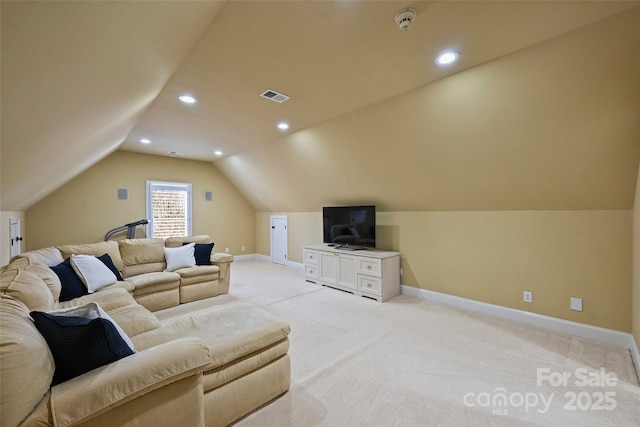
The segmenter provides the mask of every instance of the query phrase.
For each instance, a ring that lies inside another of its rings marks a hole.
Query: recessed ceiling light
[[[459,56],[460,56],[458,52],[454,51],[446,51],[448,52],[444,52],[437,57],[436,62],[437,64],[442,65],[448,65],[458,60]]]
[[[217,156],[222,156],[223,154],[223,152],[219,150],[215,150],[217,151],[214,151],[214,154]]]
[[[147,138],[144,138],[140,139],[140,141],[142,144],[150,144],[151,142],[151,140]]]
[[[193,96],[185,94],[186,95],[183,95],[179,96],[179,100],[184,103],[189,104],[193,104],[197,102],[197,101]]]
[[[281,130],[285,130],[289,129],[289,124],[285,122],[281,122],[276,126]]]

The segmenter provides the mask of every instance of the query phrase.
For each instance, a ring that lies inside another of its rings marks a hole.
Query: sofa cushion
[[[0,274],[0,291],[4,294],[12,296],[27,306],[29,310],[42,310],[47,311],[52,309],[54,305],[53,296],[44,282],[39,276],[32,272],[21,269],[7,269]]]
[[[163,260],[162,262],[141,264],[137,265],[125,266],[122,273],[124,280],[128,280],[130,277],[148,273],[162,272],[166,269],[166,264]]]
[[[186,287],[190,287],[192,285],[202,285],[204,293],[199,299],[217,295],[218,291],[217,280],[218,282],[220,269],[218,266],[206,265],[180,269],[175,272],[181,275],[180,281],[181,293],[184,293]]]
[[[8,295],[0,295],[0,364],[0,401],[2,405],[0,412],[0,426],[16,426],[29,415],[47,393],[54,374],[55,367],[52,356],[44,339],[38,331],[29,316],[29,310],[22,302]]]
[[[68,308],[87,304],[91,302],[97,302],[105,311],[110,312],[121,307],[137,304],[134,298],[129,291],[121,287],[111,286],[92,294],[88,294],[78,298],[68,301],[57,303],[54,308],[58,309],[63,308]]]
[[[105,264],[114,275],[115,276],[117,281],[122,281],[123,279],[120,272],[115,265],[109,254],[106,253],[101,256],[97,257],[103,264]]]
[[[18,255],[17,257],[23,257],[41,262],[49,267],[57,265],[61,263],[64,259],[61,253],[57,248],[53,247],[49,247],[31,251],[25,252]]]
[[[45,339],[53,356],[56,368],[53,378],[52,386],[60,383],[130,355],[134,353],[119,334],[112,321],[102,318],[91,319],[82,317],[70,316],[60,316],[38,311],[34,311],[29,314],[34,320],[36,326]]]
[[[196,265],[200,266],[211,265],[211,254],[213,250],[214,243],[195,243],[194,250],[194,254]],[[188,243],[184,243],[182,246],[190,244]]]
[[[154,272],[137,275],[127,278],[127,280],[135,285],[135,293],[144,293],[144,288],[153,287],[157,285],[168,284],[169,288],[163,287],[161,289],[178,288],[180,281],[180,275],[175,272]]]
[[[158,320],[155,315],[141,305],[139,305],[129,291],[123,288],[114,286],[110,286],[92,294],[88,294],[82,297],[69,301],[56,304],[56,308],[60,309],[69,308],[96,302],[104,309],[116,324],[130,337],[155,329],[160,325]],[[118,282],[119,284],[128,282]]]
[[[184,246],[173,248],[163,248],[167,266],[165,271],[171,272],[183,268],[192,267],[196,265],[194,254],[194,248],[195,244],[189,243]]]
[[[58,265],[50,268],[59,278],[61,283],[61,291],[59,297],[59,301],[68,301],[86,294],[89,292],[71,265],[71,258],[69,258]]]
[[[164,246],[162,239],[126,239],[118,242],[124,265],[122,272],[122,276],[126,279],[130,277],[153,272],[162,272],[166,267],[165,259],[163,250]]]
[[[92,293],[102,288],[115,283],[118,279],[107,266],[95,256],[91,255],[75,255],[71,255],[71,266],[78,275],[83,283],[87,288],[88,292]]]
[[[6,267],[9,269],[20,268],[35,273],[43,280],[49,289],[53,297],[54,301],[58,301],[61,290],[61,282],[59,278],[47,265],[40,261],[39,262],[37,257],[14,257],[14,260]]]
[[[186,268],[179,269],[174,272],[178,273],[181,277],[181,278],[203,276],[208,276],[217,275],[221,269],[217,266],[211,265],[204,265],[202,266],[197,266]]]
[[[121,257],[118,242],[114,241],[105,241],[96,243],[84,244],[66,245],[57,247],[60,251],[65,259],[69,257],[73,254],[80,255],[78,254],[100,256],[106,253],[110,256],[114,264],[120,272],[124,267],[123,261]]]
[[[190,236],[172,237],[165,239],[164,243],[166,247],[177,247],[181,246],[185,243],[200,243],[205,244],[211,242],[209,235],[196,235],[194,236]]]
[[[48,313],[56,316],[77,317],[81,317],[89,319],[95,319],[100,318],[108,320],[112,322],[120,336],[132,350],[135,350],[133,344],[126,333],[122,329],[113,319],[110,315],[105,312],[96,302],[92,302],[85,305],[55,310]]]
[[[258,307],[248,303],[240,303],[227,305],[169,319],[161,322],[161,327],[152,331],[132,337],[133,341],[139,351],[162,343],[183,337],[196,337],[205,341],[210,348],[211,360],[207,370],[214,369],[241,359],[287,339],[290,331],[290,327],[287,322]]]
[[[118,242],[119,247],[122,260],[125,266],[151,263],[164,262],[165,260],[163,249],[164,247],[164,239],[125,239]]]
[[[132,337],[155,329],[159,327],[160,323],[154,314],[138,303],[114,309],[108,312],[111,317],[125,332],[127,336]]]

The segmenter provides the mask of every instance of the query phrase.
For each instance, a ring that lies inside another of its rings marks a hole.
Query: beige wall
[[[25,250],[27,238],[26,233],[25,214],[24,212],[10,211],[2,211],[0,214],[0,266],[7,264],[10,258],[10,218],[16,218],[20,219],[21,231],[21,237],[23,238],[22,245],[22,250]]]
[[[633,214],[633,296],[632,300],[633,310],[633,333],[636,344],[640,349],[640,170],[639,168],[635,197],[635,202]]]
[[[281,213],[259,212],[256,215],[256,253],[263,255],[270,256],[270,219],[271,215],[286,215],[288,228],[288,260],[292,262],[302,263],[302,246],[315,243],[322,242],[322,217],[321,213],[311,212]]]
[[[415,287],[626,332],[631,332],[631,257],[632,245],[629,233],[632,222],[632,212],[628,210],[615,211],[497,211],[475,212],[379,212],[377,216],[378,248],[400,251],[404,275],[401,283]],[[301,263],[301,245],[322,241],[322,221],[319,213],[287,213],[289,220],[289,260]],[[260,253],[269,255],[269,213],[258,213],[256,249]],[[569,297],[583,298],[583,312],[569,310]],[[533,292],[533,303],[528,304],[521,301],[524,290]]]
[[[375,203],[382,211],[590,210],[632,209],[640,149],[640,92],[637,88],[640,65],[640,51],[640,7],[514,53],[463,71],[397,96],[273,140],[268,146],[219,159],[216,164],[261,212],[316,212],[324,205]]]
[[[247,253],[255,252],[255,212],[249,204],[211,163],[117,151],[77,177],[27,210],[26,219],[29,236],[27,246],[29,250],[51,245],[101,241],[107,231],[115,227],[146,217],[146,180],[192,182],[192,199],[193,207],[192,234],[208,234],[216,244],[215,250],[221,252],[228,246],[233,254],[241,254],[241,246],[245,246]],[[128,190],[128,200],[117,200],[117,191],[120,187]],[[204,199],[207,191],[212,192],[213,200],[209,202]],[[139,227],[138,237],[144,234]]]

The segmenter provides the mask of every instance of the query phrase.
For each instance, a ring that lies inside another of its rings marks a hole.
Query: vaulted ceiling
[[[393,1],[1,2],[2,37],[1,90],[1,210],[24,210],[116,149],[212,161],[260,211],[314,211],[325,203],[374,202],[389,210],[592,209],[629,209],[632,205],[640,150],[639,132],[640,75],[639,2],[621,1],[528,2],[460,1]],[[405,6],[414,8],[418,15],[409,32],[400,31],[392,17]],[[460,51],[460,61],[448,67],[437,67],[433,58],[446,48]],[[258,96],[268,88],[291,96],[282,105]],[[184,105],[176,98],[186,92],[198,99],[196,104]],[[275,127],[282,120],[291,126],[285,133]],[[616,47],[609,59],[598,55]]]

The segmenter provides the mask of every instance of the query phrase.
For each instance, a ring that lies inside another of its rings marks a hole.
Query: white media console
[[[368,297],[381,302],[397,296],[400,292],[400,252],[394,252],[369,249],[350,251],[319,244],[303,246],[304,277],[306,281],[346,291],[358,296]]]

